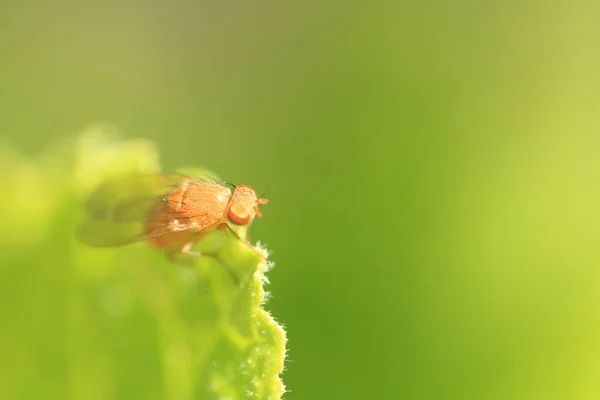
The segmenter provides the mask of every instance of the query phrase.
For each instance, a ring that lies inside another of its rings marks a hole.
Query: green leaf
[[[218,253],[218,258],[196,257],[191,266],[169,262],[162,254],[145,243],[106,249],[85,247],[73,239],[84,199],[103,178],[133,172],[153,172],[159,170],[158,154],[151,142],[140,140],[120,141],[110,127],[92,127],[78,138],[74,153],[69,145],[39,160],[26,160],[16,152],[0,148],[3,162],[15,172],[0,183],[21,200],[11,208],[8,201],[0,207],[5,222],[13,228],[10,234],[11,247],[0,256],[0,279],[18,279],[30,290],[10,289],[4,292],[12,301],[23,302],[31,311],[25,323],[8,324],[4,331],[6,356],[24,360],[19,368],[6,363],[6,384],[0,385],[0,399],[27,392],[33,398],[68,398],[104,399],[117,398],[193,399],[280,399],[285,391],[280,375],[284,366],[286,337],[284,331],[264,308],[266,272],[273,265],[225,230],[207,234],[194,249]],[[230,267],[239,279],[236,284],[224,265]],[[28,225],[19,224],[24,215],[31,215]],[[245,239],[248,229],[236,228],[238,234]],[[257,251],[267,256],[266,250],[257,245]],[[45,323],[47,314],[56,316]]]

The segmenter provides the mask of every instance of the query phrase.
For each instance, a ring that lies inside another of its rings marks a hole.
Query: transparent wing
[[[127,176],[103,182],[90,196],[84,206],[86,217],[102,220],[108,220],[117,222],[134,221],[146,218],[159,201],[165,201],[167,197],[173,190],[187,181],[194,180],[200,180],[217,183],[215,179],[206,176],[194,177],[178,173],[171,173],[167,174],[151,174]]]
[[[148,239],[148,235],[145,231],[145,227],[141,221],[135,222],[114,222],[102,220],[95,220],[85,220],[78,230],[77,235],[78,240],[87,245],[96,247],[115,246],[123,245]]]
[[[77,233],[78,239],[85,244],[93,246],[114,246],[127,244],[160,236],[165,234],[190,229],[186,222],[187,217],[169,207],[168,200],[169,194],[186,181],[199,180],[216,183],[216,179],[206,176],[194,177],[178,173],[152,174],[128,176],[103,182],[91,195],[84,206],[84,219]],[[153,222],[151,226],[147,225],[148,218],[152,218]],[[180,222],[175,227],[171,222],[176,219]]]

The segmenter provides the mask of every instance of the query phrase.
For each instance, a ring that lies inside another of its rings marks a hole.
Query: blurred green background
[[[600,6],[592,2],[543,1],[515,2],[275,2],[130,1],[1,2],[0,11],[0,139],[27,159],[41,157],[96,122],[117,126],[125,136],[155,141],[165,170],[192,165],[212,169],[228,180],[252,185],[271,199],[253,228],[252,237],[268,245],[277,266],[270,274],[272,298],[266,307],[287,327],[289,354],[284,380],[293,399],[600,399],[600,249],[599,177],[600,169]],[[0,264],[0,389],[10,398],[87,398],[83,385],[98,398],[162,398],[163,380],[154,352],[156,331],[152,316],[88,321],[96,330],[82,332],[72,318],[79,305],[69,293],[78,292],[93,305],[100,293],[75,284],[70,271],[83,269],[69,252],[78,201],[64,200],[59,210],[49,206],[52,181],[40,178],[39,191],[3,190],[2,229]],[[53,216],[45,229],[33,213],[20,216],[18,210],[44,209]],[[5,153],[2,173],[4,181],[19,180]],[[92,345],[105,364],[79,362]],[[127,289],[117,268],[102,275]],[[128,382],[117,391],[104,391],[112,378]],[[28,232],[27,240],[14,240],[15,231]]]

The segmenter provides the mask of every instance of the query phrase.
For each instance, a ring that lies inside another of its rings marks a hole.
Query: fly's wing
[[[84,221],[77,233],[77,237],[79,241],[87,245],[97,247],[106,247],[123,245],[145,240],[148,237],[144,231],[143,222],[115,222],[103,220],[95,220],[91,219]]]
[[[191,177],[187,175],[176,173],[171,174],[152,174],[129,176],[104,182],[92,193],[84,207],[84,218],[77,235],[79,240],[85,244],[93,246],[117,246],[156,237],[175,231],[182,231],[190,228],[184,224],[180,224],[174,228],[168,228],[169,221],[181,218],[181,214],[169,208],[167,196],[186,181],[198,180],[216,182],[212,177]],[[160,213],[161,229],[149,229],[146,225],[147,219]]]

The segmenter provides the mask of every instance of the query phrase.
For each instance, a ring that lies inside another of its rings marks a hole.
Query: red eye
[[[248,224],[251,220],[251,215],[248,211],[247,208],[238,203],[234,203],[230,208],[228,212],[228,219],[232,222],[237,225],[244,225]]]

